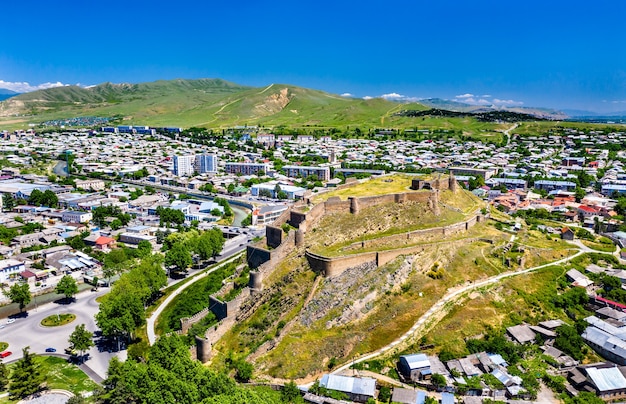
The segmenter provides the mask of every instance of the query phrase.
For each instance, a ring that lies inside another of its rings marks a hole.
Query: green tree
[[[69,343],[71,348],[80,352],[81,362],[82,362],[84,356],[84,352],[94,345],[92,338],[94,334],[85,329],[85,324],[81,324],[76,326],[75,330],[71,334],[69,338]]]
[[[65,295],[65,299],[68,301],[72,299],[74,295],[78,294],[78,288],[76,280],[70,275],[64,275],[60,280],[57,285],[55,289],[55,293]]]
[[[12,398],[22,398],[35,393],[40,390],[41,386],[45,380],[45,374],[41,373],[40,366],[36,363],[35,356],[29,352],[29,348],[28,346],[22,349],[23,355],[22,359],[18,360],[14,365],[9,386],[9,393]]]
[[[236,379],[240,382],[248,382],[252,378],[254,369],[253,365],[248,362],[244,360],[239,360],[236,365]]]
[[[583,357],[582,349],[584,344],[582,337],[578,333],[575,327],[565,324],[556,328],[557,337],[555,339],[554,346],[569,355],[573,358],[580,361]]]
[[[106,294],[99,306],[99,312],[95,315],[96,322],[104,335],[110,337],[116,338],[119,343],[119,338],[132,336],[134,330],[145,322],[145,311],[141,299],[135,293],[123,291]]]
[[[28,283],[16,283],[11,286],[9,290],[7,291],[3,289],[3,293],[14,303],[19,304],[20,312],[22,312],[25,307],[31,300],[31,295]]]
[[[186,270],[192,263],[192,259],[190,251],[180,242],[177,242],[167,251],[165,255],[165,260],[164,262],[167,268],[168,267],[174,266],[180,270]]]
[[[109,225],[112,230],[117,230],[121,228],[122,227],[122,223],[120,219],[117,218],[112,221],[111,222]]]
[[[289,199],[288,198],[288,194],[284,191],[281,190],[281,191],[277,193],[277,198],[281,200]]]
[[[291,382],[286,383],[281,391],[281,397],[284,403],[299,403],[303,402],[302,396],[298,387],[294,381],[289,381]]]
[[[0,362],[0,391],[4,391],[8,385],[9,383],[9,375],[10,373],[8,367],[2,362]]]
[[[152,252],[152,245],[149,241],[145,240],[143,240],[138,243],[137,248],[137,252],[139,257],[142,258],[149,256]]]
[[[589,392],[581,392],[575,397],[569,397],[565,398],[565,404],[604,404],[605,402],[593,393]]]
[[[251,225],[252,223],[252,216],[253,215],[249,214],[242,220],[241,225],[243,227],[247,227]]]
[[[10,194],[6,193],[2,195],[2,207],[4,211],[12,211],[14,207],[15,208],[17,204],[14,198]]]
[[[435,387],[440,388],[447,386],[446,385],[446,380],[444,376],[440,374],[436,373],[431,376],[431,382]]]

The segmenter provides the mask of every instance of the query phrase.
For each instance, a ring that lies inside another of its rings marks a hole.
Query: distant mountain
[[[477,106],[439,99],[431,99],[413,103],[400,104],[382,98],[364,99],[343,97],[321,91],[285,84],[271,84],[265,87],[249,87],[218,79],[201,79],[193,80],[177,79],[134,84],[121,84],[105,83],[87,88],[76,86],[64,86],[17,95],[0,102],[0,117],[21,117],[22,122],[33,123],[66,119],[83,116],[96,116],[114,118],[113,123],[160,126],[179,126],[183,127],[200,126],[217,128],[239,125],[275,127],[279,126],[322,127],[357,127],[368,128],[403,127],[415,127],[416,121],[413,117],[394,114],[401,108],[413,111],[422,111],[431,108],[461,112],[484,113],[493,112],[494,108]],[[468,130],[458,117],[444,115],[437,117],[443,126]],[[539,112],[519,111],[537,116]],[[438,129],[439,123],[432,122],[431,126]]]
[[[420,103],[431,108],[447,110],[459,112],[474,112],[474,111],[487,109],[490,110],[490,108],[482,106],[478,106],[460,102],[438,98],[431,98],[427,99],[423,99],[419,100]]]
[[[604,112],[605,113],[585,110],[567,109],[563,110],[566,114],[573,118],[584,117],[622,117],[626,116],[626,111],[620,111],[608,113]]]
[[[14,91],[8,89],[0,88],[0,101],[13,97],[20,94]]]
[[[418,102],[435,109],[440,109],[458,112],[473,113],[486,113],[494,111],[507,111],[524,115],[528,115],[542,119],[560,120],[565,119],[569,116],[561,111],[552,109],[528,107],[497,107],[493,105],[474,105],[455,101],[436,98],[432,98],[428,99],[423,99]]]

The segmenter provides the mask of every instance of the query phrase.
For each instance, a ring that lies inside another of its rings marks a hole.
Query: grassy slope
[[[501,248],[510,238],[510,234],[497,231],[491,223],[481,223],[471,229],[469,233],[446,239],[444,243],[435,243],[425,251],[416,255],[413,264],[413,268],[400,291],[400,284],[396,285],[393,293],[379,293],[373,302],[372,309],[364,313],[361,318],[342,325],[329,326],[329,321],[333,321],[367,293],[380,289],[387,278],[395,272],[404,258],[400,259],[374,271],[375,277],[368,276],[363,282],[366,287],[347,295],[343,301],[333,302],[333,308],[322,318],[306,326],[300,320],[302,304],[311,289],[313,278],[304,261],[301,251],[297,251],[289,258],[283,262],[272,280],[267,281],[267,287],[278,282],[282,286],[274,292],[273,301],[292,302],[282,314],[271,304],[265,305],[247,320],[238,325],[216,345],[220,352],[232,351],[236,355],[251,356],[259,371],[272,377],[287,378],[305,378],[309,381],[325,369],[331,358],[336,357],[339,364],[354,356],[375,350],[390,343],[402,334],[450,288],[472,281],[486,278],[519,266],[505,267]],[[526,246],[526,267],[552,261],[572,253],[568,245],[558,241],[548,241],[543,234],[524,230],[517,235],[520,242]],[[298,287],[294,288],[294,284],[282,282],[283,276],[298,267]],[[445,270],[443,279],[432,279],[426,275],[436,264]],[[268,351],[256,352],[262,342],[273,341],[269,343],[273,348]],[[314,296],[321,295],[326,279],[316,289]],[[287,324],[284,331],[279,334],[279,319]],[[460,198],[453,203],[468,205],[466,200]],[[482,241],[470,241],[482,238],[493,240],[493,244]],[[320,225],[314,233],[324,232]],[[509,252],[507,256],[514,257],[516,253]],[[330,227],[336,230],[335,222]]]
[[[246,87],[216,79],[184,80],[179,79],[136,84],[116,84],[106,83],[87,89],[74,86],[56,88],[19,95],[0,104],[0,124],[4,128],[25,128],[26,124],[80,116],[122,116],[127,124],[162,126],[203,126],[213,128],[220,128],[246,124],[251,125],[302,127],[335,127],[358,126],[363,129],[385,127],[453,130],[486,137],[499,136],[496,132],[502,125],[490,123],[480,123],[472,119],[446,118],[414,118],[393,116],[402,109],[422,110],[427,108],[419,103],[400,104],[378,98],[369,100],[346,98],[316,90],[281,84],[275,84],[261,88]],[[288,89],[288,102],[277,107],[273,101],[283,89]]]

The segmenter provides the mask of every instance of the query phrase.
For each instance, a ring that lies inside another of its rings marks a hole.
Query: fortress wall
[[[420,252],[425,250],[427,246],[414,246],[405,248],[378,252],[377,260],[377,264],[379,267],[384,265],[396,259],[398,256]]]
[[[260,265],[256,267],[257,271],[261,272],[265,279],[275,268],[295,247],[295,231],[291,230],[287,235],[287,236],[283,238],[283,242],[280,246],[273,250],[269,251],[269,258]]]
[[[346,269],[357,266],[366,262],[377,262],[377,253],[373,252],[340,257],[331,257],[331,258],[311,253],[307,251],[306,256],[310,266],[315,271],[323,273],[325,277],[332,277],[340,274]]]
[[[273,248],[277,248],[282,244],[283,238],[283,231],[281,227],[277,227],[273,225],[266,225],[266,239],[267,245]]]
[[[280,216],[276,218],[272,224],[272,226],[280,228],[283,224],[288,222],[289,221],[291,217],[290,212],[291,214],[291,208],[290,210],[289,208],[282,212]]]
[[[466,222],[462,222],[447,226],[445,228],[445,234],[447,235],[456,234],[465,231],[467,226],[466,227]]]
[[[412,192],[404,194],[406,196],[406,200],[409,201],[424,203],[427,203],[430,197],[431,197],[432,191],[430,192]]]
[[[321,203],[311,208],[310,211],[306,212],[306,218],[307,226],[310,227],[314,225],[316,223],[323,217],[326,212],[326,208],[325,203]]]
[[[348,268],[360,265],[366,262],[376,262],[378,267],[384,265],[401,255],[422,251],[428,246],[412,246],[397,249],[374,252],[370,252],[333,257],[327,257],[307,251],[306,256],[310,266],[315,271],[322,273],[327,277],[336,276]],[[399,234],[374,240],[354,243],[349,247],[358,248],[362,248],[370,246],[374,246],[376,242],[385,241],[397,241],[404,242],[408,240],[424,239],[430,237],[440,237],[460,233],[465,231],[479,221],[482,217],[477,215],[464,222],[457,223],[449,226],[414,231],[410,233]]]
[[[193,325],[200,321],[207,316],[210,311],[207,307],[199,312],[190,317],[180,319],[181,327],[181,335],[186,334],[189,329]]]
[[[257,268],[263,264],[271,259],[271,252],[263,248],[254,246],[248,245],[246,249],[247,261],[248,266],[253,269]]]
[[[343,201],[338,197],[332,197],[323,203],[325,209],[325,213],[329,213],[342,212],[346,213],[350,212],[350,207],[351,203],[349,200]]]

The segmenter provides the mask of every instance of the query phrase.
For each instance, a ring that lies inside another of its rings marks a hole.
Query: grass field
[[[42,373],[46,375],[46,384],[49,389],[61,389],[70,391],[77,395],[84,393],[89,393],[95,391],[99,386],[89,378],[84,372],[74,365],[61,358],[49,356],[37,356],[36,361],[40,364]],[[18,401],[11,400],[7,397],[1,397],[0,403],[14,403]],[[9,370],[14,365],[9,364]],[[94,402],[90,399],[87,399],[87,402]]]
[[[316,195],[312,197],[312,202],[315,204],[325,201],[332,197],[338,197],[343,200],[347,200],[350,197],[354,197],[373,196],[409,192],[425,192],[423,191],[412,191],[410,188],[412,179],[419,178],[428,178],[431,176],[423,175],[393,174],[361,181],[353,186],[342,189],[333,190]]]

